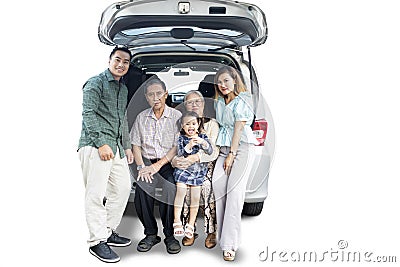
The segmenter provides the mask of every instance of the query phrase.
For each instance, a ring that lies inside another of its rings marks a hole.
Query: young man
[[[153,246],[162,240],[158,235],[158,229],[156,220],[154,214],[154,208],[155,200],[159,201],[159,211],[163,227],[163,232],[165,237],[164,241],[168,253],[173,254],[179,253],[181,249],[179,242],[173,237],[173,229],[174,201],[176,189],[173,174],[173,169],[169,161],[176,155],[176,150],[178,129],[177,122],[181,115],[179,111],[169,107],[165,104],[168,94],[165,84],[157,78],[151,78],[144,84],[146,100],[151,107],[141,112],[136,118],[131,131],[131,137],[135,159],[138,169],[137,184],[135,194],[135,205],[138,216],[144,227],[145,238],[140,241],[137,247],[137,251],[144,252],[149,251]],[[156,194],[156,186],[162,187],[162,195],[160,199]]]
[[[86,219],[90,235],[88,242],[90,247],[89,252],[104,262],[116,262],[121,259],[109,246],[123,247],[131,244],[131,240],[118,235],[115,231],[120,222],[127,203],[131,188],[130,173],[128,165],[133,162],[133,155],[130,142],[127,122],[125,114],[127,103],[127,97],[128,91],[121,79],[127,72],[130,64],[131,54],[127,48],[115,47],[110,54],[108,69],[96,76],[89,79],[83,87],[83,95],[82,128],[78,151],[81,163],[85,187],[85,207]]]

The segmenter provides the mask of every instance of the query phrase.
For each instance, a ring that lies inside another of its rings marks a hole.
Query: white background
[[[248,0],[263,9],[268,20],[269,38],[264,46],[253,49],[253,58],[262,89],[272,112],[276,129],[276,151],[270,177],[269,196],[261,216],[243,219],[243,241],[237,256],[237,266],[302,266],[309,265],[296,262],[280,262],[276,255],[272,264],[270,258],[265,262],[259,261],[258,254],[267,247],[278,252],[335,251],[339,240],[346,240],[349,244],[347,251],[372,252],[376,255],[389,256],[396,255],[399,262],[398,244],[400,220],[398,215],[399,191],[400,129],[399,125],[400,47],[398,6],[397,1],[381,0],[357,1],[353,0],[313,1],[278,0],[274,1]],[[97,28],[101,13],[112,0],[58,1],[6,1],[1,8],[1,99],[0,112],[2,120],[1,187],[1,208],[2,266],[36,266],[40,264],[55,266],[98,266],[105,265],[88,253],[86,242],[88,235],[84,216],[83,201],[84,189],[76,151],[81,125],[81,88],[86,79],[104,70],[107,66],[110,48],[100,43],[97,37]],[[178,255],[167,255],[163,244],[146,254],[140,254],[134,249],[142,236],[142,230],[136,217],[124,218],[124,229],[128,229],[134,243],[130,248],[117,250],[123,256],[119,266],[134,266],[160,263],[166,266],[224,264],[219,248],[207,251],[202,245],[204,239],[198,239],[198,247],[186,248]],[[328,259],[319,264],[330,265],[334,263]]]

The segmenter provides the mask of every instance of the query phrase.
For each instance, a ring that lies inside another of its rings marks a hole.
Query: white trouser
[[[231,171],[228,177],[222,167],[230,149],[229,147],[221,147],[219,156],[216,162],[212,180],[216,203],[217,231],[219,240],[219,244],[222,250],[237,250],[240,243],[241,233],[241,214],[243,207],[247,182],[248,178],[255,155],[254,149],[254,145],[245,143],[241,143],[237,151],[237,155],[234,160]]]
[[[101,160],[97,148],[89,146],[86,146],[79,149],[79,156],[81,163],[85,187],[85,207],[86,219],[90,235],[88,242],[89,246],[93,246],[108,239],[111,234],[111,231],[117,228],[122,218],[129,196],[131,188],[130,172],[126,157],[120,158],[118,148],[115,158],[107,161]],[[105,196],[107,199],[106,204],[103,206],[103,200]]]

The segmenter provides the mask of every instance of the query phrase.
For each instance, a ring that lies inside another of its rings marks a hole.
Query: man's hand
[[[150,166],[146,166],[144,167],[138,171],[138,175],[137,180],[140,181],[140,180],[144,181],[148,183],[152,183],[153,178],[154,179],[152,175],[151,176]]]
[[[153,175],[157,173],[160,169],[161,168],[159,164],[155,163],[149,166],[146,166],[143,168],[139,170],[138,176],[138,180],[142,180],[148,183],[152,183],[153,178],[154,179]]]
[[[134,157],[133,153],[131,149],[127,149],[126,148],[125,153],[127,160],[128,164],[129,164],[133,163]]]
[[[106,144],[98,148],[98,152],[101,159],[102,160],[107,161],[114,158],[114,154],[112,150],[109,145]]]

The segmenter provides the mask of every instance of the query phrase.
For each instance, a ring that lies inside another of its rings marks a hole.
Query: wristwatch
[[[137,168],[137,170],[139,170],[145,167],[145,165],[138,165]]]
[[[237,152],[233,151],[229,151],[229,154],[232,154],[233,156],[237,156]]]

